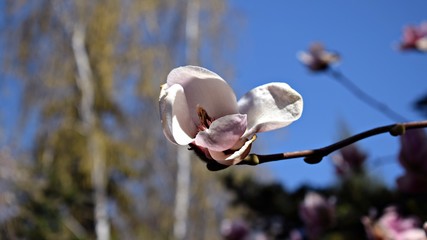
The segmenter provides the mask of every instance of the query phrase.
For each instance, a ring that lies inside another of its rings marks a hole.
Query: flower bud
[[[338,62],[340,58],[338,54],[326,51],[321,43],[313,43],[310,47],[308,51],[309,52],[302,52],[298,54],[298,57],[301,62],[308,67],[311,71],[316,72],[327,70],[332,63]]]

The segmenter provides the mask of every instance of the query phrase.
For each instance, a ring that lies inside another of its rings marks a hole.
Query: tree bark
[[[177,182],[176,195],[175,210],[174,237],[178,240],[182,240],[186,238],[188,225],[188,214],[190,198],[190,190],[191,168],[190,162],[191,158],[190,152],[185,146],[177,148]],[[199,24],[200,4],[200,0],[187,0],[186,17],[185,39],[186,45],[186,64],[197,64],[199,52],[198,44],[199,38]]]
[[[93,110],[95,93],[92,73],[89,61],[89,57],[85,48],[85,31],[83,26],[76,24],[74,27],[72,35],[72,46],[78,73],[76,79],[77,85],[81,92],[81,98],[80,111],[83,127],[87,137],[87,150],[89,158],[92,160],[92,183],[94,190],[94,209],[95,227],[96,239],[101,240],[109,240],[110,236],[110,227],[108,217],[105,174],[106,170],[105,161],[102,157],[102,152],[99,139],[96,134],[96,117]]]

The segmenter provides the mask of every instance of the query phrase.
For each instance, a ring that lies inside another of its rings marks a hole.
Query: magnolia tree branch
[[[255,165],[268,162],[298,158],[304,157],[304,160],[306,163],[313,164],[319,163],[324,157],[337,150],[356,142],[369,137],[385,133],[389,133],[393,136],[398,136],[404,134],[406,130],[410,129],[423,128],[427,128],[427,120],[423,121],[408,122],[389,125],[375,128],[365,131],[342,140],[325,147],[311,150],[305,150],[299,151],[265,155],[250,154],[239,164],[246,165]]]
[[[388,133],[394,136],[404,135],[405,131],[410,129],[425,128],[427,127],[427,119],[422,121],[407,122],[388,125],[375,128],[365,131],[342,140],[322,148],[315,149],[281,153],[265,155],[250,154],[242,161],[237,165],[256,165],[269,162],[291,159],[298,158],[304,158],[305,163],[313,164],[317,164],[326,156],[333,152],[356,142],[379,134]],[[201,159],[207,163],[207,168],[212,171],[216,171],[224,169],[228,167],[205,157],[203,152],[200,151],[195,147],[190,144],[190,150],[193,150]]]

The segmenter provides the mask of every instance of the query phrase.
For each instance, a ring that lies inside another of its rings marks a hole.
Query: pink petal
[[[197,131],[196,125],[194,123],[191,119],[186,98],[185,97],[183,88],[179,85],[176,84],[169,87],[165,85],[162,87],[159,99],[159,103],[161,120],[164,134],[171,142],[181,145],[186,145],[190,143],[195,139],[192,138],[196,135]]]
[[[209,152],[212,158],[221,164],[226,165],[234,165],[242,161],[249,153],[250,152],[252,143],[256,140],[256,136],[254,136],[249,140],[245,139],[241,139],[236,143],[237,144],[230,149],[232,150],[236,150],[235,152],[226,154],[222,151],[217,152],[215,151],[210,150]]]
[[[418,32],[416,28],[411,26],[409,26],[404,29],[403,38],[403,43],[406,44],[410,45],[414,45],[417,40],[419,37]]]
[[[203,131],[201,131],[196,135],[195,142],[196,145],[207,148],[214,151],[224,151],[233,147],[240,138],[246,129],[247,122],[247,118],[245,114],[234,114],[222,117],[212,122],[209,128]]]
[[[240,113],[244,113],[248,115],[248,130],[242,137],[247,137],[257,132],[261,132],[268,131],[284,127],[290,124],[294,121],[300,118],[303,108],[303,100],[300,94],[293,89],[288,84],[276,82],[278,83],[271,83],[260,86],[252,90],[246,94],[238,101],[239,111]]]
[[[179,84],[183,87],[188,103],[188,107],[190,111],[193,121],[197,123],[198,119],[196,109],[199,106],[206,110],[209,115],[215,119],[219,118],[226,115],[238,113],[237,102],[234,92],[228,84],[218,75],[206,69],[195,66],[186,66],[173,69],[167,77],[167,85]]]
[[[401,147],[399,155],[399,160],[402,165],[405,169],[419,171],[423,172],[427,172],[427,161],[425,161],[427,158],[427,135],[424,129],[410,129],[404,134],[400,137]]]
[[[396,240],[426,240],[427,238],[426,233],[423,229],[419,228],[412,228],[414,229],[410,229],[400,234],[396,237]]]

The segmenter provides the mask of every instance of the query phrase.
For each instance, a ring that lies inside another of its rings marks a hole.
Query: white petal
[[[427,52],[427,36],[422,38],[418,40],[417,39],[416,45],[415,43],[417,49],[420,51]]]
[[[199,106],[206,110],[209,116],[215,119],[226,115],[238,113],[237,101],[234,93],[230,86],[218,75],[204,68],[193,66],[185,66],[174,69],[170,72],[167,78],[167,85],[179,84],[183,87],[188,104],[191,116],[194,122],[198,122],[197,110],[196,112],[197,106]]]
[[[212,122],[208,129],[201,131],[196,135],[195,142],[196,145],[212,150],[217,151],[223,151],[232,148],[244,133],[247,127],[247,116],[244,114],[234,114],[222,117]]]
[[[241,98],[238,103],[240,113],[246,113],[248,116],[248,131],[241,137],[247,137],[254,133],[268,131],[287,126],[300,117],[303,109],[303,101],[301,95],[285,83],[278,83],[271,83],[263,85],[253,89]]]
[[[311,65],[314,61],[314,59],[312,55],[305,52],[300,52],[297,54],[297,58],[304,64],[307,65]]]
[[[169,87],[165,85],[162,87],[159,99],[159,103],[161,120],[164,134],[171,142],[181,145],[186,145],[192,142],[197,132],[196,126],[191,119],[188,108],[187,101],[185,97],[183,88],[179,85],[176,84]]]

